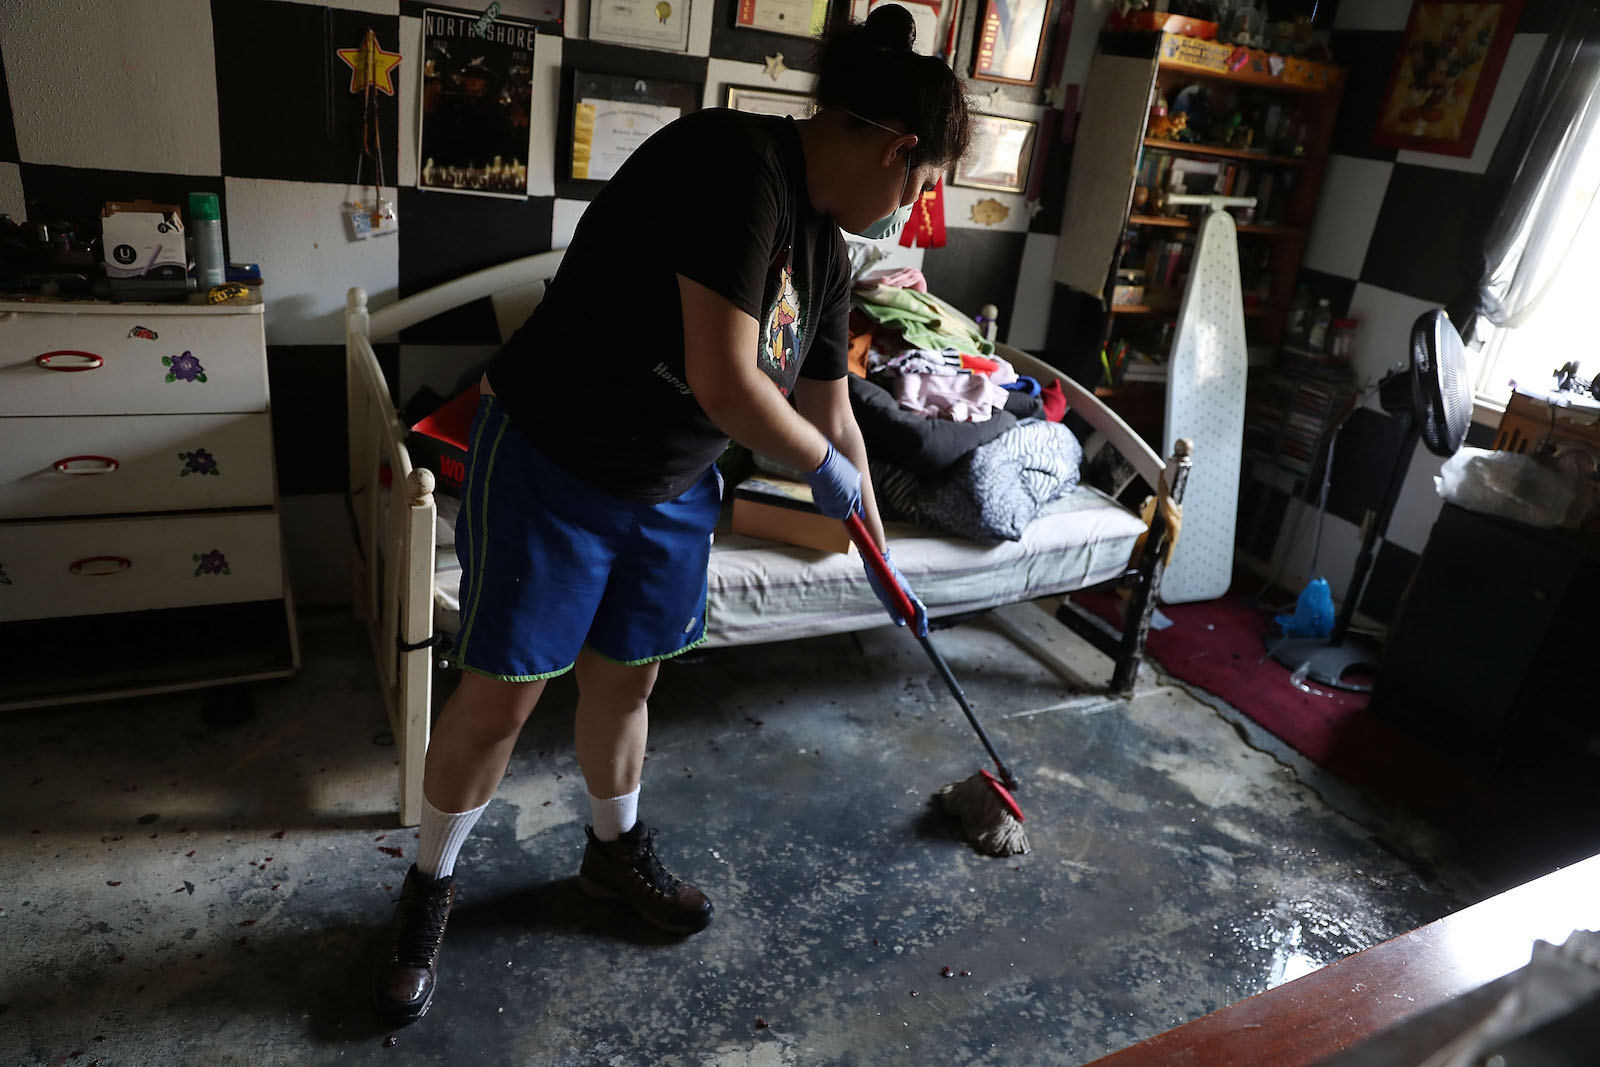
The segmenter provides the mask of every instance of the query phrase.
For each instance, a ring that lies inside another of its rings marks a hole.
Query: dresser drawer
[[[149,415],[145,416],[0,418],[0,519],[206,509],[272,505],[274,493],[270,414]]]
[[[0,523],[0,621],[95,614],[274,599],[284,594],[277,513],[265,512],[54,522]],[[175,635],[174,655],[182,655],[185,642],[206,640],[203,634]]]
[[[253,412],[266,410],[268,393],[261,307],[226,310],[187,308],[180,313],[150,305],[109,305],[92,305],[96,310],[0,311],[0,415],[103,415],[190,412]]]

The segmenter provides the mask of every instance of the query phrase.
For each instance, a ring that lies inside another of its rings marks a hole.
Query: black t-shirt
[[[696,481],[728,444],[692,395],[685,371],[679,274],[709,288],[758,321],[760,341],[753,359],[786,396],[798,375],[830,381],[845,376],[850,276],[843,238],[833,218],[815,211],[807,197],[804,155],[792,120],[711,108],[673,122],[643,143],[591,202],[540,305],[490,363],[489,382],[516,425],[553,460],[597,488],[631,499],[658,503],[676,497]]]

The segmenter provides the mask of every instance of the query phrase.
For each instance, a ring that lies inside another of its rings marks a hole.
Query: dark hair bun
[[[963,157],[971,137],[968,107],[961,81],[943,59],[914,52],[915,24],[910,11],[896,3],[879,3],[864,22],[836,22],[819,41],[812,95],[819,109],[839,109],[864,130],[873,125],[900,123],[919,140],[910,152],[910,165],[936,164],[944,167]]]
[[[912,52],[915,41],[915,23],[909,11],[901,5],[893,3],[882,3],[873,9],[863,25],[866,37],[873,45],[893,51]]]

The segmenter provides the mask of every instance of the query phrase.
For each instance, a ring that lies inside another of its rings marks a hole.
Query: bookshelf
[[[1164,204],[1167,192],[1182,191],[1258,197],[1252,213],[1235,212],[1245,304],[1246,334],[1254,365],[1271,363],[1280,344],[1316,207],[1346,73],[1339,67],[1169,33],[1102,33],[1084,93],[1057,253],[1055,280],[1099,299],[1105,310],[1096,387],[1119,414],[1160,422],[1161,380],[1201,215]],[[1180,110],[1199,119],[1176,140],[1151,124],[1150,102],[1156,93],[1166,102],[1169,116]],[[1132,370],[1140,372],[1136,384],[1126,380]]]

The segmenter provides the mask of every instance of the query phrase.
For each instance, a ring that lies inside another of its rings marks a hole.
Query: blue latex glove
[[[824,460],[818,469],[805,476],[812,490],[814,503],[820,512],[829,518],[842,520],[858,509],[861,501],[861,476],[857,468],[830,443]]]
[[[889,551],[885,548],[882,553],[890,571],[896,580],[900,588],[906,595],[914,610],[913,632],[919,637],[927,636],[928,628],[928,621],[925,607],[912,591],[892,560]],[[899,625],[905,625],[905,620],[901,617],[888,589],[881,584],[876,573],[869,563],[863,560],[869,584],[892,619]]]

